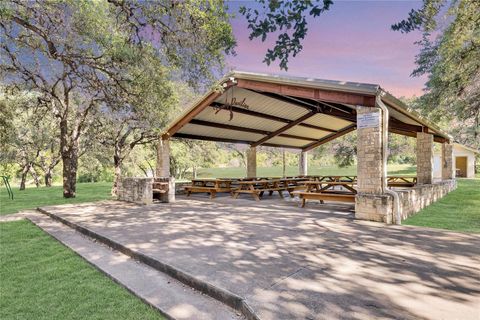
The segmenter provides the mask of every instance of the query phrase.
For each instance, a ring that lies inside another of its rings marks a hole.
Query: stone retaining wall
[[[443,197],[443,196],[457,188],[456,180],[452,179],[430,184],[419,185],[411,188],[399,190],[395,190],[399,194],[401,219],[403,220]],[[387,194],[371,194],[359,193],[356,198],[355,212],[355,217],[359,219],[383,222],[389,224],[394,223],[393,210],[393,197]]]
[[[118,188],[118,200],[126,201],[135,203],[147,205],[153,203],[153,195],[152,188],[153,178],[141,178],[127,177],[121,179]]]

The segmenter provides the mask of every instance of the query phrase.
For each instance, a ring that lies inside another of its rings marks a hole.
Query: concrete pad
[[[121,243],[127,247],[169,264],[217,286],[243,297],[261,319],[476,319],[480,318],[480,236],[427,229],[358,222],[352,219],[353,206],[340,204],[322,205],[312,203],[303,209],[297,207],[297,203],[273,198],[257,202],[247,199],[234,200],[228,197],[211,200],[200,197],[182,198],[175,203],[141,206],[112,201],[88,204],[57,206],[43,209]]]
[[[39,213],[31,213],[24,216],[65,245],[76,252],[86,260],[114,280],[119,283],[144,301],[159,310],[170,319],[200,319],[207,320],[216,319],[220,320],[227,319],[243,319],[243,317],[232,309],[214,299],[204,295],[160,272],[134,260],[125,255],[93,241],[59,222]]]

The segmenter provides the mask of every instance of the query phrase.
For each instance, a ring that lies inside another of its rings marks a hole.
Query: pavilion
[[[157,177],[170,177],[169,142],[171,138],[182,138],[245,144],[250,145],[247,154],[247,177],[257,176],[256,159],[256,148],[260,146],[283,147],[301,150],[299,162],[299,175],[307,175],[307,151],[357,129],[357,192],[355,210],[355,218],[392,223],[396,223],[436,200],[455,188],[452,148],[452,138],[378,85],[251,73],[234,71],[219,81],[218,86],[211,90],[174,121],[162,135],[158,146]],[[387,168],[388,136],[389,132],[417,138],[417,186],[407,190],[395,191],[387,187]],[[442,144],[442,170],[441,181],[433,181],[433,142]],[[173,185],[169,197],[174,200]]]

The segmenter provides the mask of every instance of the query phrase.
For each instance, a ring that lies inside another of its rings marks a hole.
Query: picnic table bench
[[[230,179],[218,179],[207,178],[203,179],[192,179],[192,185],[187,186],[183,187],[188,197],[193,193],[208,193],[211,199],[215,198],[218,192],[227,192],[232,193],[232,183],[236,180]]]

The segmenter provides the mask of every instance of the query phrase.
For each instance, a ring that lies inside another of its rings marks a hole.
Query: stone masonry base
[[[425,185],[419,185],[412,188],[396,190],[399,195],[400,203],[400,212],[401,220],[403,220],[443,197],[443,196],[457,188],[456,180],[452,179]],[[358,194],[356,198],[355,213],[355,218],[358,219],[382,222],[389,224],[396,222],[393,216],[393,199],[390,195],[384,194]]]

